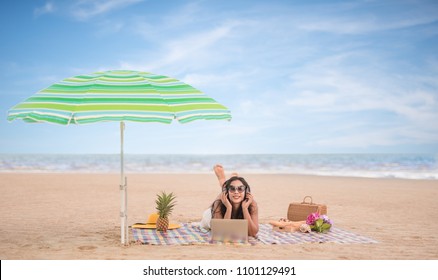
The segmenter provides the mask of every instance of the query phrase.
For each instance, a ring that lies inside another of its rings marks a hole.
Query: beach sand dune
[[[434,180],[372,179],[362,178],[288,175],[241,174],[250,183],[254,195],[259,204],[260,222],[264,223],[286,216],[289,203],[301,201],[305,195],[311,195],[314,201],[328,205],[328,214],[337,227],[376,239],[377,244],[301,244],[293,245],[219,246],[201,245],[179,246],[120,245],[120,199],[118,174],[64,174],[2,173],[0,177],[0,256],[2,260],[15,259],[236,259],[438,259],[438,224],[436,220],[438,213],[438,182]],[[146,221],[148,214],[155,211],[155,195],[162,190],[175,192],[178,203],[171,218],[171,222],[188,222],[199,221],[202,212],[209,206],[220,190],[214,175],[200,174],[128,174],[128,224]]]

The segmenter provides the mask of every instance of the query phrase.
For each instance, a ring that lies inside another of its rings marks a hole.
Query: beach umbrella
[[[120,159],[121,163],[120,190],[121,194],[121,243],[126,244],[128,240],[127,209],[127,184],[124,172],[124,163],[123,148],[125,121],[170,123],[175,119],[182,124],[196,120],[231,120],[230,111],[225,107],[195,88],[176,79],[147,72],[123,70],[114,70],[112,71],[104,71],[67,78],[40,91],[10,109],[7,117],[9,121],[20,119],[30,123],[46,122],[64,125],[75,124],[86,124],[104,121],[120,121],[121,145]]]

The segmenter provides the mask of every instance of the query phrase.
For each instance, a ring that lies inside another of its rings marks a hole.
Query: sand
[[[156,246],[132,244],[125,246],[120,245],[120,196],[118,174],[61,174],[1,173],[0,178],[0,258],[4,260],[41,259],[45,260],[106,259],[302,259],[332,259],[336,260],[353,259],[409,259],[438,259],[438,180],[372,179],[362,178],[259,174],[242,174],[250,184],[254,195],[259,204],[259,217],[261,224],[287,216],[288,203],[301,201],[304,196],[311,195],[315,202],[327,204],[329,217],[334,221],[336,226],[377,240],[378,244],[335,244],[331,243],[315,244],[237,246],[227,245]],[[149,213],[154,212],[155,194],[162,190],[171,191],[177,195],[178,203],[171,218],[171,222],[188,222],[199,221],[201,215],[220,191],[214,175],[202,174],[128,174],[128,224],[145,221]]]

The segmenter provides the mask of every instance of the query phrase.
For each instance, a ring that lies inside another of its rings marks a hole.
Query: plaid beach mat
[[[358,243],[376,243],[378,242],[368,237],[362,236],[339,228],[333,227],[327,234],[322,234],[313,232],[309,233],[303,233],[299,232],[289,233],[273,231],[271,225],[267,224],[260,224],[257,238],[249,237],[249,244],[253,245],[260,244],[288,244],[311,243],[325,243],[327,242],[345,244]],[[179,229],[169,230],[165,233],[151,229],[143,229],[133,228],[132,232],[135,242],[142,244],[159,245],[178,245],[211,244],[210,237],[210,233],[200,229],[199,223],[184,223]]]

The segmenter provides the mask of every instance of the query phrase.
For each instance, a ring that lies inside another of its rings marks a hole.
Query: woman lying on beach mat
[[[227,181],[226,179],[224,170],[221,165],[215,165],[213,169],[217,177],[222,190],[222,192],[218,196],[209,209],[205,210],[201,222],[201,228],[210,229],[210,222],[212,218],[219,219],[246,219],[248,222],[248,236],[256,236],[259,230],[258,219],[258,207],[251,193],[250,187],[243,177],[239,177],[235,172]]]

